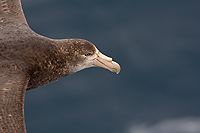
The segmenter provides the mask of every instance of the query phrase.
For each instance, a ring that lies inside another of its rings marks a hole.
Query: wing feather
[[[29,78],[24,74],[19,72],[15,73],[10,73],[9,71],[7,74],[5,69],[3,73],[2,71],[0,74],[0,132],[4,133],[11,132],[15,132],[24,133],[26,132],[24,118],[24,99],[25,93],[27,86]]]
[[[23,10],[22,9],[21,0],[0,0],[0,18],[3,23],[4,18],[5,19],[4,17],[8,17],[16,19],[20,21],[22,22],[20,23],[24,23],[27,24],[24,14]]]

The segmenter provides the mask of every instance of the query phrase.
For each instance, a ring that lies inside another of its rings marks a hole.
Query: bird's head
[[[68,48],[63,48],[64,51],[68,61],[71,65],[69,66],[73,66],[71,69],[72,73],[79,71],[86,68],[95,67],[101,67],[109,70],[118,74],[120,71],[120,65],[112,60],[112,58],[106,56],[101,53],[95,46],[95,45],[88,41],[81,39],[67,39],[69,40],[64,40],[66,41],[66,45],[64,45]]]

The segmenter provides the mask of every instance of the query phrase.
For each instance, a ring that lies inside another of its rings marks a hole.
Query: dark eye
[[[85,56],[90,56],[91,54],[92,53],[89,53],[85,54]]]

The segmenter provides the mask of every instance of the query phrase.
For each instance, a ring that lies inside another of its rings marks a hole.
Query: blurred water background
[[[122,70],[120,74],[116,75],[104,69],[98,68],[93,68],[87,69],[66,77],[56,82],[37,89],[31,90],[26,93],[25,109],[26,125],[28,133],[130,133],[200,133],[200,25],[200,0],[154,0],[150,1],[146,0],[87,0],[83,1],[79,0],[22,0],[23,8],[28,22],[31,28],[36,32],[45,36],[56,39],[71,38],[81,38],[86,39],[94,43],[101,52],[111,57],[121,64]]]

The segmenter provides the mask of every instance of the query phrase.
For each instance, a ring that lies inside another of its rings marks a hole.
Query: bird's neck
[[[31,77],[29,82],[27,90],[33,89],[50,83],[58,80],[64,77],[73,73],[75,72],[72,70],[74,65],[75,65],[75,61],[70,57],[71,53],[65,50],[69,49],[70,45],[62,45],[62,40],[51,40],[51,42],[49,42],[48,48],[42,48],[46,50],[45,51],[43,50],[39,51],[41,52],[37,54],[40,56],[34,56],[34,60],[36,60],[36,64],[34,64],[33,69],[31,73]]]

